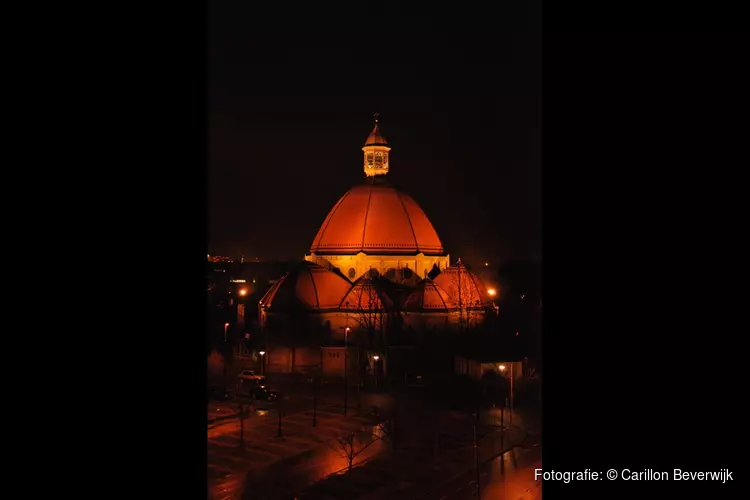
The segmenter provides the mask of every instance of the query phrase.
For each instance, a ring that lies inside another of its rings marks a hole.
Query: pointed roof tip
[[[387,146],[387,141],[380,131],[379,126],[379,113],[374,113],[374,126],[366,141],[364,145],[366,146],[379,145]]]

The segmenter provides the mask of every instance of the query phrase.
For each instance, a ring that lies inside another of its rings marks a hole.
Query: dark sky
[[[253,35],[245,13],[216,5],[210,15],[209,58],[209,249],[211,253],[301,259],[330,209],[350,187],[363,179],[361,146],[372,128],[372,113],[380,112],[381,129],[392,147],[390,182],[411,195],[425,211],[453,258],[461,256],[470,262],[540,257],[541,219],[540,117],[541,113],[540,35],[532,33],[465,35],[429,33],[384,33],[380,36],[287,34]]]

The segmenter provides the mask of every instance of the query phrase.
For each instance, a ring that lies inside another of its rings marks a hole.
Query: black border
[[[740,199],[722,160],[736,162],[726,145],[736,125],[729,111],[740,95],[735,68],[739,55],[733,38],[682,34],[604,33],[544,34],[544,284],[546,295],[544,318],[543,459],[545,470],[571,471],[619,469],[717,471],[725,467],[735,471],[733,484],[689,481],[544,482],[544,494],[550,498],[604,498],[650,494],[731,496],[741,478],[737,434],[743,428],[739,376],[741,363],[732,339],[738,325],[730,279],[738,264],[735,244],[742,224],[733,208]]]
[[[718,34],[550,33],[544,34],[544,284],[547,296],[544,326],[544,468],[571,470],[618,468],[733,469],[738,480],[737,437],[743,423],[738,397],[742,351],[732,345],[744,330],[736,293],[743,230],[739,162],[732,149],[739,137],[742,53],[741,39]],[[179,12],[118,14],[122,25],[111,45],[80,70],[91,82],[107,73],[109,83],[70,90],[87,140],[80,146],[93,154],[86,174],[98,180],[67,188],[64,199],[86,200],[88,240],[78,239],[96,276],[86,278],[83,299],[74,299],[79,338],[96,339],[96,349],[71,361],[96,373],[97,415],[87,418],[82,438],[102,451],[103,481],[116,477],[116,490],[188,499],[205,487],[205,348],[203,339],[206,229],[205,12],[195,5]],[[713,483],[598,482],[594,483],[544,483],[548,498],[598,498],[661,491],[672,494],[729,492]],[[81,128],[71,132],[80,143]]]

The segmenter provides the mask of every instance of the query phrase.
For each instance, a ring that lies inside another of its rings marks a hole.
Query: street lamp
[[[489,295],[493,297],[496,296],[497,293],[496,290],[491,288],[487,290]]]
[[[239,290],[239,295],[242,296],[246,296],[247,292],[247,290],[243,288]]]
[[[224,343],[225,341],[223,352],[223,389],[226,394],[227,374],[227,359],[228,355],[227,342],[227,330],[229,326],[228,321],[224,326]]]
[[[264,357],[265,351],[261,350],[259,353],[261,357],[261,375],[264,375]]]
[[[509,421],[509,425],[512,425],[513,408],[514,398],[514,392],[513,367],[513,363],[511,363],[511,369],[509,373],[510,391],[510,408]],[[506,367],[504,364],[499,364],[498,369],[504,374]]]
[[[348,334],[350,331],[350,327],[347,326],[345,329],[345,340],[344,363],[344,415],[347,416],[348,391],[348,380],[347,382],[348,374]]]
[[[377,365],[377,361],[380,359],[379,355],[375,355],[374,354],[373,359],[375,362],[374,366],[375,378],[375,390],[377,390],[378,383],[379,373]]]

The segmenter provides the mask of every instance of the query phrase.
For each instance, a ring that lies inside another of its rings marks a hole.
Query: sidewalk
[[[474,450],[471,442],[461,442],[460,438],[446,436],[441,442],[437,457],[429,441],[426,446],[423,436],[418,436],[409,442],[397,447],[395,451],[391,449],[354,469],[350,477],[343,473],[330,476],[298,493],[295,497],[300,500],[322,498],[337,498],[378,500],[385,498],[392,500],[412,500],[425,491],[443,483],[447,480],[470,471],[475,467]],[[517,426],[506,430],[502,440],[498,431],[489,428],[488,433],[480,441],[480,459],[482,463],[522,442],[526,436],[526,432]]]
[[[351,410],[348,416],[343,417],[343,405],[330,405],[317,408],[317,427],[311,427],[312,412],[307,411],[283,417],[283,437],[276,437],[278,420],[273,416],[251,416],[245,423],[244,432],[245,448],[239,449],[239,420],[227,422],[208,432],[208,465],[211,472],[209,483],[216,498],[253,498],[274,499],[289,485],[300,489],[345,466],[327,443],[349,430],[357,430],[377,424],[370,416],[357,413]]]

